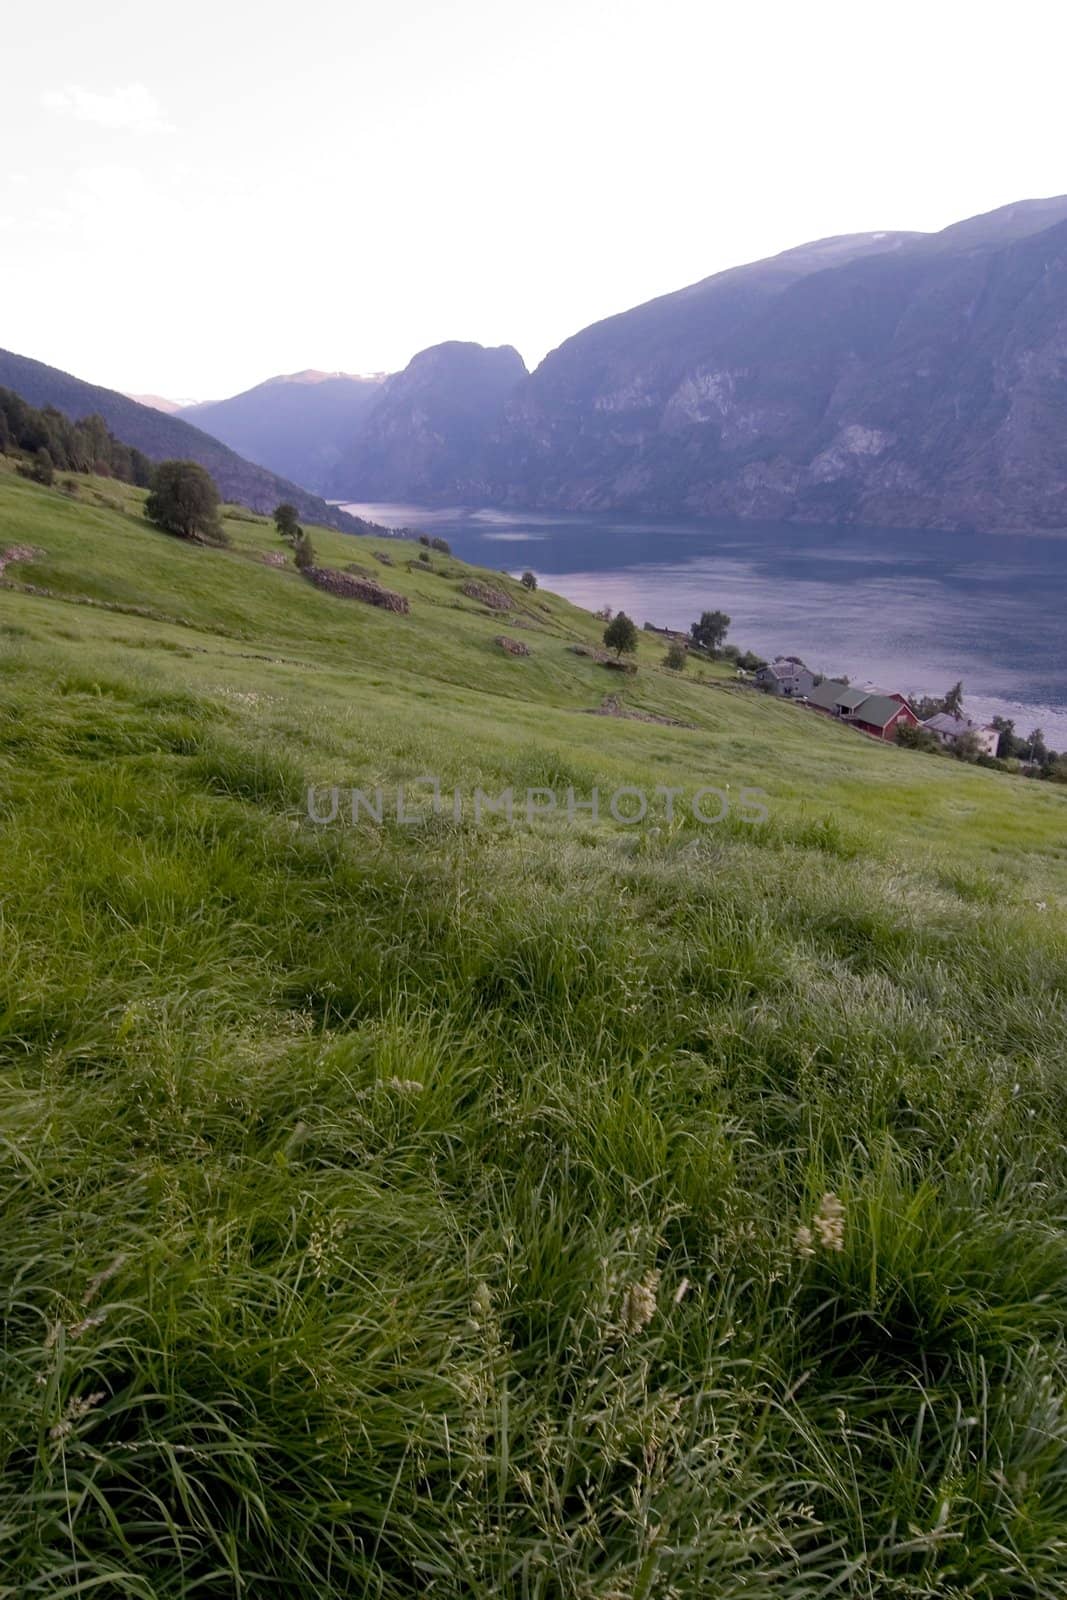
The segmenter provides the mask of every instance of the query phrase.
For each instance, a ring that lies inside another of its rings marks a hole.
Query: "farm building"
[[[834,716],[865,733],[884,740],[894,740],[899,726],[917,726],[919,720],[902,695],[869,688],[857,688],[837,680],[825,680],[807,693],[806,704],[823,713]]]
[[[814,675],[800,659],[792,656],[780,657],[760,667],[756,674],[756,681],[759,686],[783,697],[800,698],[810,695],[815,683]]]
[[[947,712],[939,712],[922,723],[924,727],[934,734],[943,745],[951,747],[962,737],[973,734],[980,752],[994,757],[997,753],[1000,735],[997,729],[991,725],[981,725],[964,716],[957,716]]]

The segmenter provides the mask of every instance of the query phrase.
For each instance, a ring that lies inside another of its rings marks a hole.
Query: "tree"
[[[623,653],[632,654],[637,650],[639,636],[636,624],[621,610],[609,623],[603,634],[603,642],[606,647],[615,651],[618,660]]]
[[[298,516],[297,508],[290,503],[284,502],[276,506],[273,517],[277,531],[282,538],[295,540],[301,532]]]
[[[226,542],[220,524],[218,490],[209,473],[198,463],[186,460],[169,460],[159,464],[153,476],[152,488],[145,505],[145,517],[165,531],[187,539],[218,543]]]
[[[42,447],[35,452],[32,474],[35,481],[46,486],[51,486],[54,481],[54,465],[52,456],[46,448]]]
[[[523,572],[520,580],[523,587],[530,591],[535,591],[538,586],[536,575],[531,571],[528,570]]]
[[[962,681],[957,681],[944,696],[941,707],[942,711],[955,717],[960,717],[962,713],[962,707],[964,694]]]
[[[451,547],[449,543],[441,537],[435,536],[430,541],[431,548],[439,553],[446,555],[451,555]]]
[[[993,717],[991,725],[997,730],[999,736],[996,754],[999,759],[1006,759],[1022,755],[1025,750],[1025,742],[1016,736],[1014,720],[999,715]]]
[[[672,641],[669,646],[663,664],[672,671],[684,671],[687,665],[688,653],[685,645],[678,641]]]
[[[295,541],[294,550],[294,557],[297,568],[303,572],[315,566],[315,555],[311,538],[308,532],[301,528]]]
[[[897,726],[895,733],[896,743],[907,748],[928,753],[939,753],[941,748],[939,740],[931,731],[920,724],[914,725],[902,721]]]
[[[968,730],[953,739],[951,743],[951,753],[956,759],[971,763],[975,762],[981,752],[981,747],[976,733]]]
[[[1048,755],[1043,730],[1039,728],[1034,728],[1024,741],[1024,749],[1025,757],[1028,761],[1040,764],[1046,760]]]
[[[690,633],[693,643],[714,656],[724,641],[732,619],[721,610],[703,612],[699,621],[691,624]]]

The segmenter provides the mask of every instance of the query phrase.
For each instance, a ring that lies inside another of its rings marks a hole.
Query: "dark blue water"
[[[911,694],[940,692],[962,678],[968,712],[984,720],[996,713],[1015,718],[1020,733],[1041,725],[1051,746],[1067,750],[1067,538],[957,534],[779,524],[737,524],[638,517],[423,508],[381,504],[348,506],[351,511],[390,526],[413,526],[447,538],[458,557],[494,568],[534,571],[542,585],[594,610],[606,604],[658,625],[685,628],[704,609],[723,609],[732,616],[731,640],[762,655],[798,654],[817,670]]]

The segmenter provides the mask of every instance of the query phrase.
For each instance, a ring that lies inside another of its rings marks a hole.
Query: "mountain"
[[[317,496],[245,459],[212,436],[176,417],[137,402],[117,392],[91,384],[32,359],[0,349],[0,386],[13,390],[32,406],[52,406],[73,420],[98,413],[116,437],[156,461],[169,458],[194,459],[210,471],[224,499],[267,513],[283,500],[293,503],[304,520],[357,533],[368,526],[338,510]]]
[[[178,401],[152,394],[131,394],[126,397],[138,403],[169,415],[176,415],[194,402]]]
[[[354,439],[337,466],[331,479],[332,491],[340,497],[431,500],[453,496],[455,483],[481,477],[485,446],[503,420],[505,403],[528,373],[520,354],[511,346],[488,348],[472,343],[452,341],[419,352],[403,371],[386,379]]]
[[[181,407],[179,413],[183,419],[208,432],[247,458],[321,493],[327,489],[342,452],[381,393],[384,374],[363,376],[307,370],[299,373],[276,377],[233,397],[219,401]]]
[[[724,274],[585,330],[551,354],[513,398],[489,455],[488,498],[519,504],[721,514],[741,517],[948,527],[1062,528],[1067,519],[1067,198],[1019,204],[932,235],[886,234],[824,242]]]
[[[565,342],[505,396],[475,416],[476,427],[446,436],[434,419],[464,405],[467,373],[440,362],[425,376],[415,370],[436,352],[424,352],[398,380],[391,380],[336,482],[350,495],[469,501],[549,509],[603,509],[777,520],[955,528],[1053,529],[1067,527],[1067,197],[1019,202],[933,233],[881,232],[822,240],[717,275],[591,326]],[[434,394],[431,412],[416,379]]]

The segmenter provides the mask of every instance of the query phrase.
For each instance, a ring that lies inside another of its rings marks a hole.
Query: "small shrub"
[[[674,641],[669,646],[664,661],[664,666],[673,671],[684,671],[687,665],[688,653],[685,645],[678,641]]]
[[[537,578],[532,571],[527,570],[523,572],[520,580],[523,587],[529,591],[535,591],[538,586]]]

